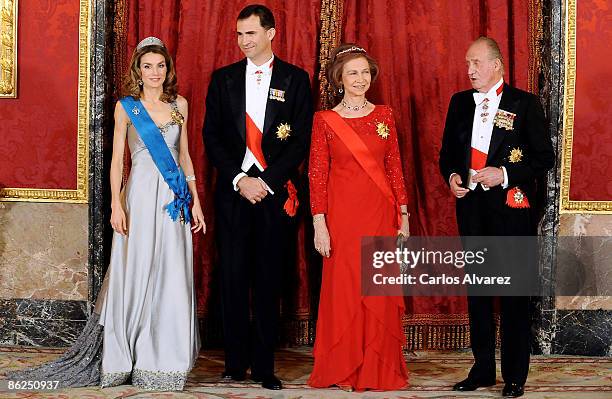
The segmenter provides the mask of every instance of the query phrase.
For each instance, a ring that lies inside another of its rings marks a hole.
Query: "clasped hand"
[[[504,174],[502,169],[497,167],[490,167],[490,166],[479,170],[472,178],[472,182],[481,184],[486,187],[494,187],[503,183],[504,179]],[[458,198],[463,198],[470,190],[461,186],[462,180],[458,174],[454,174],[450,179],[450,189],[454,196]]]
[[[504,174],[502,169],[497,167],[493,167],[489,166],[479,170],[473,177],[472,180],[473,182],[482,184],[486,187],[494,187],[503,183],[504,178]]]
[[[265,198],[268,193],[267,189],[263,181],[259,179],[251,177],[245,176],[240,179],[237,183],[240,195],[242,196],[253,204],[261,201]]]

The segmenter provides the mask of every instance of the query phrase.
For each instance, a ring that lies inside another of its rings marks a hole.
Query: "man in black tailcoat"
[[[496,41],[482,36],[470,45],[466,55],[467,74],[474,89],[457,93],[452,96],[448,110],[439,162],[440,170],[452,193],[456,198],[456,213],[460,236],[522,236],[535,235],[537,223],[534,210],[536,178],[541,177],[554,165],[555,157],[539,99],[534,95],[505,84],[503,80],[504,70],[503,58]],[[514,297],[500,297],[501,337],[501,368],[504,381],[503,396],[516,397],[522,396],[529,368],[530,346],[530,301],[528,296]],[[453,389],[459,391],[469,391],[496,384],[495,349],[495,328],[492,297],[468,296],[468,307],[470,322],[471,344],[475,362],[466,379],[456,384]]]
[[[237,38],[239,47],[247,58],[216,70],[211,79],[206,101],[206,113],[203,131],[206,153],[218,173],[215,191],[216,239],[218,249],[221,278],[222,306],[225,346],[225,366],[224,379],[238,381],[246,379],[246,370],[251,369],[251,378],[269,389],[282,389],[281,381],[274,375],[274,347],[278,333],[280,278],[284,267],[286,243],[290,236],[289,220],[295,212],[297,198],[294,184],[299,166],[305,158],[309,147],[313,110],[309,76],[304,70],[283,61],[273,54],[271,44],[276,33],[274,17],[269,9],[260,5],[250,5],[243,9],[237,19]],[[252,334],[250,326],[250,304],[255,321]]]

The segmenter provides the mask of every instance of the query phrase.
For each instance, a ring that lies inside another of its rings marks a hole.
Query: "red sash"
[[[247,112],[246,117],[246,136],[247,146],[252,153],[263,168],[265,169],[267,168],[267,164],[261,148],[262,138],[263,134],[252,119]]]
[[[253,154],[261,166],[265,169],[267,168],[267,164],[261,148],[261,144],[263,135],[248,113],[246,115],[246,136],[247,146]],[[297,196],[297,191],[290,179],[285,185],[288,191],[288,198],[284,205],[284,209],[287,214],[292,217],[296,215],[297,210],[299,203]]]
[[[333,111],[324,111],[320,114],[337,136],[346,146],[352,154],[355,159],[397,211],[398,215],[398,226],[401,225],[401,216],[394,195],[390,186],[385,172],[376,161],[369,149],[354,130],[348,125],[340,115]]]
[[[471,163],[470,168],[474,170],[479,170],[485,168],[488,154],[482,152],[472,147],[471,152]]]

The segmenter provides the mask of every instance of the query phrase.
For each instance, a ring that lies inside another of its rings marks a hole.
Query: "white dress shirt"
[[[260,131],[263,133],[266,109],[273,65],[274,55],[268,61],[258,67],[247,57],[247,63],[245,81],[246,112],[251,118]],[[238,174],[233,180],[234,191],[238,191],[237,183],[242,177],[247,176],[246,172],[254,165],[261,171],[264,170],[263,166],[259,163],[254,155],[247,146],[241,167],[242,173]],[[272,190],[266,185],[267,190],[272,194]]]
[[[476,105],[474,113],[471,141],[471,147],[483,153],[488,154],[494,123],[494,119],[498,109],[503,93],[497,94],[497,90],[504,84],[502,77],[487,93],[473,93],[474,100]],[[467,188],[473,190],[477,187],[477,183],[473,182],[472,178],[477,172],[471,168],[469,172]],[[506,168],[502,166],[504,176],[502,184],[502,188],[507,188],[508,184],[508,180]],[[483,190],[489,190],[489,188],[481,183]],[[449,177],[449,182],[452,177],[455,173]],[[484,109],[486,103],[488,108]]]

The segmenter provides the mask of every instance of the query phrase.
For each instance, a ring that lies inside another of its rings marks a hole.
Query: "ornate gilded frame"
[[[577,0],[566,0],[565,31],[565,73],[564,96],[564,111],[562,156],[561,175],[561,190],[560,213],[579,213],[602,214],[612,214],[612,201],[578,201],[570,199],[570,184],[572,160],[574,117],[575,88],[576,76],[576,12]]]
[[[320,71],[319,78],[320,109],[327,109],[331,107],[331,102],[332,96],[330,92],[332,89],[330,84],[327,80],[327,62],[331,50],[340,44],[342,31],[343,13],[343,0],[322,0],[320,14],[321,28],[319,40],[320,45],[319,58]]]
[[[90,94],[90,78],[91,8],[90,0],[80,0],[79,25],[79,65],[78,90],[77,157],[77,180],[76,189],[19,188],[0,188],[0,201],[47,202],[88,203],[89,145],[89,116]]]
[[[17,32],[18,10],[18,0],[0,0],[0,98],[17,98]]]

